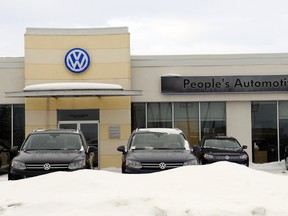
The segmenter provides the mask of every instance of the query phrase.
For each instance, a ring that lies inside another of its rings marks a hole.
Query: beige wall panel
[[[121,96],[117,97],[102,97],[99,102],[102,104],[100,104],[100,108],[101,110],[122,109],[130,109],[131,107],[131,97],[129,96]]]
[[[130,47],[130,34],[120,34],[118,35],[100,35],[90,36],[92,35],[75,36],[71,35],[67,36],[48,36],[43,35],[43,36],[39,35],[33,36],[35,35],[25,35],[25,47],[29,49],[40,49],[38,48],[47,49],[70,49],[76,47],[88,47],[91,49],[119,48],[125,48]]]
[[[56,105],[56,99],[52,98],[26,98],[26,102],[25,109],[28,110],[51,110],[55,109]]]
[[[236,138],[241,144],[242,145],[247,145],[248,147],[247,152],[249,156],[250,161],[252,161],[252,135],[251,114],[251,104],[250,100],[245,102],[227,102],[226,105],[227,133],[228,136],[232,136]]]
[[[104,141],[101,141],[100,144],[99,150],[102,156],[103,155],[115,155],[122,154],[121,152],[117,151],[117,147],[123,145],[125,145],[126,147],[127,141],[127,140],[109,140]]]
[[[68,51],[69,50],[56,50],[34,49],[27,49],[26,47],[25,52],[25,63],[28,64],[64,64],[64,60],[65,56]],[[123,48],[121,49],[108,49],[96,50],[86,49],[86,50],[90,56],[91,64],[108,63],[130,62],[130,52],[129,48]]]
[[[111,63],[126,62],[130,62],[130,50],[129,48],[125,49],[123,48],[121,49],[105,49],[93,50],[89,51],[94,54],[92,55],[95,56],[91,61],[93,63]]]
[[[110,156],[105,155],[101,155],[100,158],[100,167],[101,169],[106,168],[114,167],[119,168],[121,167],[121,155],[108,155]]]
[[[101,143],[107,141],[109,145],[109,143],[113,140],[116,142],[122,142],[124,141],[126,146],[127,140],[128,140],[131,133],[131,127],[130,123],[126,125],[119,125],[120,127],[120,139],[109,139],[109,128],[110,126],[114,126],[117,124],[106,125],[108,124],[103,124],[100,118],[100,133],[99,138],[100,136]]]
[[[39,111],[31,110],[26,110],[25,113],[25,119],[26,125],[31,125],[29,126],[36,125],[56,125],[57,123],[57,115],[56,111],[45,111],[37,110]]]
[[[86,80],[88,81],[92,79],[126,79],[131,78],[130,63],[124,63],[102,64],[91,64],[88,70],[83,73],[79,74],[71,73],[65,66],[63,61],[61,65],[32,64],[26,64],[26,70],[25,79],[36,80],[78,80],[78,81],[82,80]]]
[[[2,69],[0,64],[1,83],[0,96],[0,104],[23,104],[25,99],[21,98],[6,98],[5,96],[5,92],[21,91],[24,87],[24,69],[16,68],[5,68],[4,66]]]
[[[116,124],[114,125],[125,124],[130,124],[131,122],[131,111],[129,110],[122,109],[120,110],[101,110],[101,119],[100,119],[102,124],[107,124],[111,125]]]
[[[103,63],[93,64],[92,67],[93,72],[96,77],[96,79],[125,79],[125,78],[130,80],[131,78],[131,67],[129,62],[123,62],[125,63],[119,62],[121,63],[115,63],[111,64],[107,63]]]

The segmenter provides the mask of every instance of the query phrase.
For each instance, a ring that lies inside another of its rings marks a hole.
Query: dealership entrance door
[[[57,110],[58,126],[58,128],[67,129],[78,129],[82,131],[84,135],[88,145],[94,146],[97,148],[97,152],[94,152],[94,167],[99,167],[99,150],[98,146],[99,134],[99,110],[97,109],[83,109],[77,110]]]
[[[98,128],[99,130],[98,123],[99,125],[98,121],[59,121],[58,124],[58,128],[65,129],[78,129],[82,131],[86,139],[88,145],[94,146],[97,148],[97,152],[94,152],[94,167],[98,167],[98,153],[99,155],[98,148]]]

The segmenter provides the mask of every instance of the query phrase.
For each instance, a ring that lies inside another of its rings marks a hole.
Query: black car
[[[19,151],[17,147],[12,148],[12,151],[17,153],[10,164],[8,176],[8,180],[13,180],[36,176],[57,171],[71,171],[88,168],[92,168],[89,162],[90,151],[91,152],[96,150],[90,147],[89,148],[83,135],[79,130],[63,129],[51,129],[47,130],[36,130],[29,134],[27,138],[24,141]]]
[[[145,129],[140,129],[133,131],[130,137],[128,142],[127,147],[123,146],[119,146],[117,150],[123,153],[122,158],[122,162],[121,166],[122,170],[122,173],[148,173],[170,169],[187,165],[198,165],[198,161],[192,150],[189,145],[188,141],[182,131],[178,129],[164,128],[149,128]]]
[[[202,139],[200,144],[201,148],[201,152],[197,155],[201,164],[209,164],[220,161],[225,161],[232,162],[249,166],[249,159],[248,155],[245,150],[248,147],[244,145],[242,147],[235,137],[221,136],[216,136],[214,137],[206,137]]]
[[[7,173],[9,165],[11,158],[10,150],[10,146],[6,141],[2,140],[0,140],[0,173]]]

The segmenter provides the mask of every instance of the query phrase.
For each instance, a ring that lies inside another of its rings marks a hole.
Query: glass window
[[[170,103],[148,103],[147,106],[147,127],[150,128],[172,128],[172,104]]]
[[[277,138],[277,102],[252,102],[252,144],[253,162],[258,163],[262,163],[274,161],[278,161]]]
[[[20,104],[21,105],[0,105],[0,142],[4,143],[5,145],[9,147],[16,146],[20,146],[22,143],[25,137],[25,110],[24,105]],[[12,116],[13,113],[13,118]],[[13,124],[12,123],[13,120]],[[13,125],[13,129],[12,128]]]
[[[200,103],[201,126],[201,135],[202,137],[206,136],[219,135],[226,135],[226,106],[225,102],[202,102],[204,103]]]
[[[21,146],[22,142],[24,141],[25,135],[25,106],[23,105],[13,105],[13,146]]]
[[[174,103],[174,126],[177,128],[181,129],[187,137],[191,146],[195,145],[199,143],[199,103],[195,102],[196,103],[190,102],[180,102],[178,103]]]
[[[280,160],[284,159],[284,155],[285,149],[288,145],[288,103],[287,101],[285,102],[279,102],[279,129],[280,147]]]
[[[138,128],[146,128],[145,106],[145,103],[133,103],[132,106],[132,118],[131,116],[132,122],[132,131]]]
[[[11,146],[11,105],[0,105],[0,140],[3,144],[4,142],[6,146]]]

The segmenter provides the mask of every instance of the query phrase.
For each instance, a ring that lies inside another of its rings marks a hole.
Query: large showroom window
[[[218,135],[226,135],[226,103],[222,102],[202,102],[204,103],[200,103],[201,123],[201,137],[207,136]]]
[[[252,102],[252,108],[251,106],[252,116],[252,144],[253,162],[258,163],[262,163],[274,161],[278,160],[277,136],[277,102],[266,101],[264,102]]]
[[[288,103],[287,101],[285,102],[279,102],[279,141],[280,149],[280,160],[284,159],[284,153],[285,149],[288,145]]]
[[[178,102],[170,103],[165,102],[161,103],[132,103],[132,130],[137,128],[162,127],[166,127],[170,128],[175,127],[181,129],[185,134],[189,140],[190,144],[193,145],[198,144],[201,137],[205,136],[218,135],[226,135],[226,103],[224,102]]]
[[[178,103],[174,103],[174,127],[181,129],[184,132],[188,139],[191,145],[195,145],[199,143],[199,103],[193,102],[180,102]]]
[[[25,114],[24,105],[0,105],[0,142],[7,146],[8,147],[21,145],[25,137]]]
[[[146,128],[146,114],[145,116],[146,110],[146,103],[132,103],[132,117],[131,115],[132,123],[132,130],[135,130],[137,128]]]
[[[150,128],[171,128],[172,126],[172,104],[170,103],[148,103],[147,106],[147,127]]]

